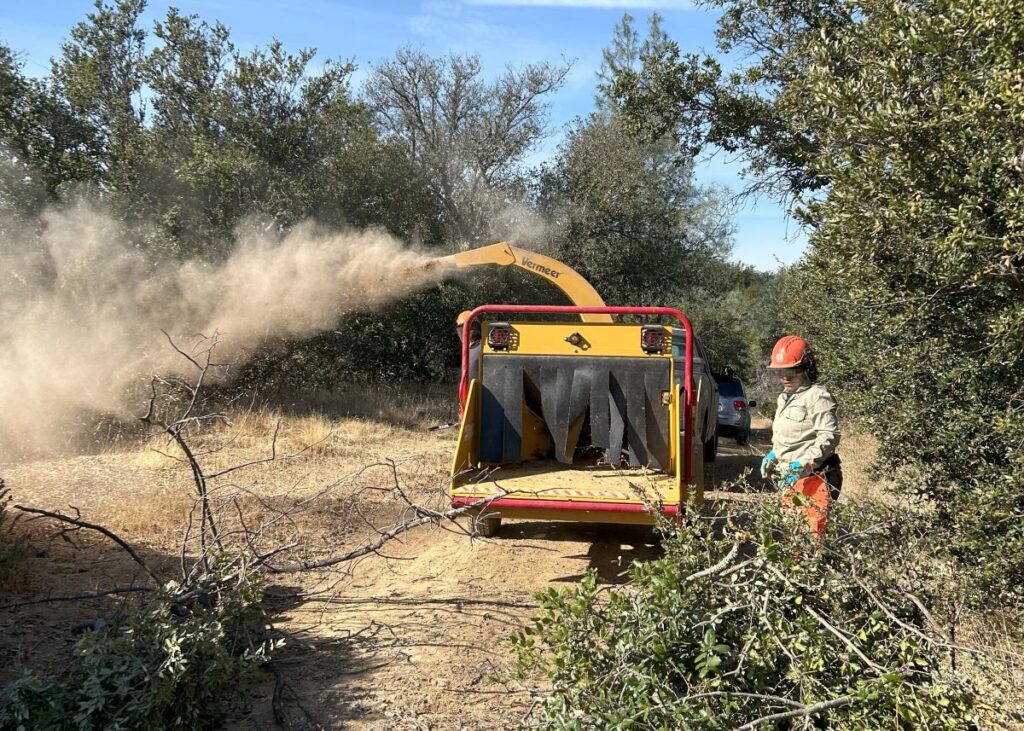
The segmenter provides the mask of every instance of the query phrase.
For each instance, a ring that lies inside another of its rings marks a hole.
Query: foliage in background
[[[682,55],[678,47],[668,43],[616,77],[613,90],[630,124],[650,137],[670,133],[689,150],[709,145],[743,153],[749,161],[753,187],[798,200],[797,212],[809,230],[810,253],[806,262],[787,276],[786,315],[790,328],[808,335],[820,353],[824,372],[847,416],[864,424],[879,438],[881,465],[896,473],[905,489],[934,499],[946,520],[951,545],[978,580],[978,603],[1024,606],[1024,465],[1020,447],[1024,440],[1024,360],[1020,344],[1024,339],[1024,171],[1019,142],[1024,132],[1024,12],[1018,3],[996,0],[967,3],[954,0],[886,3],[867,0],[808,3],[789,0],[713,0],[723,11],[718,33],[721,50],[746,54],[737,71],[726,75],[715,58]]]
[[[18,214],[25,216],[36,213],[43,204],[77,181],[89,178],[96,174],[96,161],[82,121],[73,114],[66,101],[52,91],[52,82],[27,79],[22,72],[22,66],[10,48],[0,45],[0,152],[2,182],[0,189],[0,212],[6,217]]]
[[[754,380],[763,342],[778,336],[775,277],[729,261],[733,236],[733,205],[726,190],[698,185],[694,179],[694,157],[690,151],[679,149],[668,134],[649,136],[635,132],[614,89],[615,78],[641,68],[645,58],[662,53],[671,42],[661,28],[659,15],[652,14],[646,36],[642,38],[628,13],[616,27],[599,75],[596,113],[570,127],[555,159],[541,170],[536,187],[536,206],[552,224],[552,253],[581,272],[612,305],[677,305],[692,318],[715,365],[731,365],[743,378]]]
[[[265,636],[266,619],[258,577],[254,574],[239,574],[232,568],[231,584],[215,594],[200,593],[185,603],[164,598],[146,609],[128,608],[108,622],[99,621],[77,640],[69,668],[57,676],[39,676],[29,673],[0,690],[0,728],[4,731],[70,731],[82,729],[146,729],[187,728],[206,729],[220,727],[225,701],[234,697],[238,681],[267,661],[274,646]],[[176,586],[168,586],[168,597],[174,594]]]
[[[491,82],[485,78],[479,57],[453,55],[446,58],[432,58],[408,47],[398,51],[393,59],[375,65],[363,87],[365,98],[374,111],[383,134],[403,148],[420,171],[427,194],[435,204],[445,241],[465,245],[480,245],[512,234],[501,225],[504,210],[520,200],[524,177],[521,161],[545,134],[547,107],[545,97],[562,87],[570,65],[530,64],[518,69],[510,68]]]
[[[565,729],[620,728],[649,729],[765,729],[792,717],[796,726],[807,719],[817,728],[871,731],[881,728],[973,729],[987,711],[973,688],[950,670],[948,648],[926,633],[925,618],[902,590],[909,577],[891,577],[884,569],[889,560],[865,561],[855,540],[830,538],[819,553],[784,514],[768,511],[732,517],[724,528],[692,515],[681,531],[664,537],[664,558],[632,565],[627,587],[601,587],[592,573],[578,586],[544,592],[533,624],[513,637],[522,674],[542,673],[553,685],[540,710],[542,727]]]
[[[335,228],[378,226],[407,241],[449,254],[455,239],[479,240],[485,230],[465,231],[464,219],[479,222],[474,197],[460,198],[439,184],[477,188],[506,230],[520,225],[523,215],[494,212],[505,203],[514,211],[521,158],[542,136],[547,94],[560,85],[565,70],[539,66],[506,74],[493,88],[483,86],[478,59],[466,58],[449,68],[437,60],[398,54],[408,69],[449,75],[432,81],[476,90],[455,113],[472,116],[465,129],[439,131],[435,147],[470,141],[484,176],[474,179],[472,170],[452,169],[445,180],[436,179],[436,162],[423,155],[418,132],[409,137],[380,123],[388,110],[369,81],[360,98],[349,87],[354,64],[320,60],[307,48],[291,54],[278,41],[244,54],[234,46],[227,27],[170,9],[149,34],[140,24],[141,0],[102,3],[72,30],[46,79],[28,79],[11,49],[0,48],[0,247],[27,246],[44,206],[66,206],[81,197],[126,226],[134,246],[160,257],[186,257],[217,262],[231,251],[241,222],[282,233],[308,218]],[[435,377],[454,363],[456,348],[449,342],[456,313],[474,302],[452,295],[466,290],[457,286],[427,293],[384,314],[362,314],[340,320],[336,342],[268,342],[260,372],[281,383],[291,377],[284,369],[294,360],[337,382],[373,373],[393,376],[380,370],[382,331],[405,333],[418,341],[404,375]],[[503,147],[501,133],[485,139],[472,136],[502,120],[517,138]],[[324,352],[343,355],[343,364],[321,359]],[[427,89],[415,88],[417,102],[428,103]],[[455,76],[457,69],[475,68],[472,77]],[[496,286],[494,300],[508,293]]]
[[[1024,9],[1018,3],[995,2],[859,3],[862,20],[842,34],[825,34],[807,50],[808,76],[781,95],[800,123],[818,129],[822,152],[814,167],[832,181],[827,198],[810,203],[802,214],[813,227],[812,250],[789,303],[796,320],[818,342],[845,397],[843,406],[880,436],[882,463],[896,471],[906,488],[934,497],[948,521],[955,551],[980,580],[978,601],[988,604],[1024,607],[1024,391],[1024,164],[1019,143],[1024,131]]]
[[[559,257],[583,271],[610,303],[680,305],[695,316],[716,359],[746,370],[753,338],[743,321],[752,273],[726,261],[731,243],[731,209],[722,192],[694,185],[692,155],[676,151],[667,138],[647,142],[624,127],[607,83],[614,69],[637,67],[643,52],[655,52],[669,43],[654,16],[648,37],[641,41],[628,18],[620,24],[608,50],[597,114],[574,125],[556,158],[535,172],[523,163],[546,135],[549,98],[565,83],[567,64],[535,63],[488,76],[475,55],[434,58],[409,48],[371,66],[359,90],[350,88],[355,63],[319,59],[311,49],[287,50],[279,41],[245,53],[236,48],[226,26],[172,9],[149,30],[141,26],[142,0],[97,1],[95,10],[72,28],[46,79],[28,79],[11,49],[0,48],[0,246],[21,246],[44,208],[86,197],[132,232],[132,245],[157,257],[186,257],[215,262],[231,252],[240,223],[280,233],[309,218],[335,228],[374,226],[438,254],[503,239]],[[542,281],[494,268],[414,295],[382,312],[348,313],[333,332],[308,341],[270,341],[240,383],[265,389],[313,382],[324,385],[369,378],[448,379],[459,360],[453,325],[457,312],[487,302],[565,303],[561,293]]]
[[[769,384],[765,369],[768,354],[777,339],[782,334],[781,299],[785,271],[774,273],[759,272],[747,267],[728,264],[721,266],[718,277],[709,277],[696,294],[684,297],[683,308],[697,324],[705,349],[718,365],[730,365],[747,384],[748,395],[754,390],[758,398],[763,398],[777,386],[777,378]]]
[[[545,173],[540,191],[541,209],[556,224],[554,254],[585,276],[611,305],[650,305],[677,301],[685,293],[693,290],[729,251],[731,229],[720,202],[712,191],[698,189],[692,179],[692,161],[679,158],[667,144],[644,144],[622,128],[617,118],[598,114],[571,130],[553,167]]]
[[[731,365],[745,378],[753,377],[760,337],[748,312],[762,303],[757,282],[774,278],[726,261],[731,248],[732,225],[722,192],[698,187],[693,181],[692,160],[678,156],[667,142],[645,143],[625,130],[616,116],[599,112],[570,132],[554,164],[543,172],[538,193],[540,209],[553,223],[552,253],[585,276],[611,305],[675,305],[690,317],[716,366]]]
[[[749,191],[789,198],[826,187],[829,180],[812,168],[821,148],[816,129],[793,124],[792,111],[779,101],[777,93],[804,75],[803,47],[823,32],[834,32],[850,24],[856,4],[840,0],[704,0],[703,5],[720,13],[716,34],[720,52],[736,54],[740,59],[729,72],[714,54],[684,53],[673,40],[642,47],[638,64],[613,70],[605,85],[633,129],[649,139],[671,134],[682,150],[694,155],[709,148],[742,155],[748,164]]]

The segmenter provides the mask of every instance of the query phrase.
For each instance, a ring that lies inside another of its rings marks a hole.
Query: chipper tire
[[[492,538],[496,536],[500,529],[502,520],[500,514],[494,513],[489,513],[481,516],[474,516],[472,526],[474,535],[483,538]]]

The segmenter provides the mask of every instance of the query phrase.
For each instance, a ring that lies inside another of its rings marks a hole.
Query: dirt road
[[[525,522],[508,522],[496,540],[470,539],[464,532],[436,527],[422,528],[387,546],[383,556],[370,556],[342,573],[287,578],[269,587],[270,601],[288,638],[282,670],[287,727],[305,729],[502,729],[514,727],[534,702],[527,687],[491,679],[510,677],[508,636],[532,616],[537,591],[574,582],[592,568],[605,583],[621,582],[630,562],[656,557],[659,549],[649,528]],[[142,543],[151,559],[173,563],[181,510],[187,504],[188,474],[172,460],[139,454],[111,454],[0,467],[19,501],[59,509],[73,503],[87,515]],[[445,471],[454,436],[451,431],[429,434],[361,423],[339,431],[330,451],[257,471],[248,484],[264,493],[286,496],[304,493],[349,464],[364,464],[379,456],[403,457],[406,482],[432,484]],[[46,670],[64,663],[74,624],[109,612],[109,605],[99,600],[71,605],[31,605],[0,614],[0,684],[24,666]],[[99,539],[78,537],[79,549],[48,538],[29,561],[27,584],[17,595],[24,599],[89,590],[133,578],[134,569],[121,552]],[[719,460],[706,468],[707,486],[728,484],[759,463],[768,431],[756,430],[749,447],[722,438]],[[232,729],[276,729],[269,706],[273,683],[269,675],[232,709]],[[215,462],[232,462],[243,452],[251,458],[252,447],[237,441],[209,456]],[[358,529],[326,531],[329,540],[358,541]],[[311,599],[296,602],[295,588]]]
[[[292,720],[312,728],[389,729],[505,729],[514,727],[533,703],[527,688],[489,682],[491,676],[509,676],[508,636],[528,620],[535,608],[534,595],[545,588],[576,582],[591,569],[606,583],[619,583],[631,562],[657,557],[659,548],[649,528],[518,521],[504,524],[498,539],[482,540],[436,528],[416,531],[403,545],[387,550],[392,559],[364,561],[330,603],[314,602],[285,612],[292,624],[323,622],[310,636],[324,648],[292,671],[290,681],[309,716],[296,706],[291,709]],[[721,485],[734,481],[749,467],[756,468],[766,447],[767,430],[758,430],[749,446],[738,446],[733,439],[721,439],[719,460],[707,467],[707,485]],[[265,703],[257,703],[240,727],[271,727]],[[344,641],[348,634],[361,633],[353,642]]]

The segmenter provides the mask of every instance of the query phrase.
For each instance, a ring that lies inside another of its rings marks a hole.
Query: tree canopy
[[[745,51],[744,62],[726,74],[717,59],[683,55],[673,43],[616,76],[613,90],[631,126],[647,136],[669,134],[685,149],[731,149],[747,155],[753,188],[788,196],[809,233],[809,256],[786,280],[785,301],[790,326],[809,336],[821,356],[825,378],[838,392],[845,412],[879,436],[881,465],[893,471],[907,490],[936,499],[953,544],[984,587],[979,601],[1024,600],[1023,463],[1021,459],[1024,310],[1024,240],[1020,232],[1024,186],[1019,144],[1024,120],[1024,8],[1006,0],[805,3],[800,0],[715,0],[722,13],[718,34],[722,49]]]
[[[432,56],[408,47],[369,65],[364,81],[353,89],[354,60],[322,59],[314,49],[288,50],[278,41],[242,52],[226,26],[172,8],[148,30],[141,22],[144,0],[97,0],[94,11],[71,29],[46,79],[28,79],[11,49],[0,46],[0,125],[5,161],[0,202],[13,217],[0,224],[12,231],[2,245],[15,247],[43,209],[87,197],[125,227],[135,247],[156,257],[218,261],[231,254],[243,225],[283,234],[308,219],[336,228],[378,227],[415,245],[443,253],[504,239],[563,258],[589,277],[610,303],[681,305],[708,323],[709,345],[723,363],[752,364],[748,334],[736,318],[718,316],[719,303],[750,282],[743,268],[728,262],[732,230],[726,194],[694,184],[692,156],[675,148],[669,136],[648,141],[628,127],[609,86],[616,72],[639,67],[642,53],[659,53],[669,42],[655,15],[643,40],[628,15],[616,29],[599,80],[597,112],[571,125],[555,156],[532,170],[526,162],[550,134],[547,105],[565,81],[570,64],[539,62],[489,73],[475,55]],[[485,302],[563,302],[560,292],[519,272],[498,270],[428,289],[383,312],[349,313],[332,335],[274,345],[249,373],[252,378],[323,384],[381,374],[423,378],[445,377],[457,359],[450,326],[457,311]],[[391,338],[410,344],[400,363],[382,362],[378,342]],[[29,222],[14,234],[13,219]]]

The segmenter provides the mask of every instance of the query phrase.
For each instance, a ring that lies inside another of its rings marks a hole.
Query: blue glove
[[[799,480],[803,473],[803,467],[799,461],[792,461],[782,480],[787,486],[792,487]]]
[[[762,478],[767,478],[768,474],[778,461],[775,452],[772,450],[765,455],[761,463],[760,472]]]

